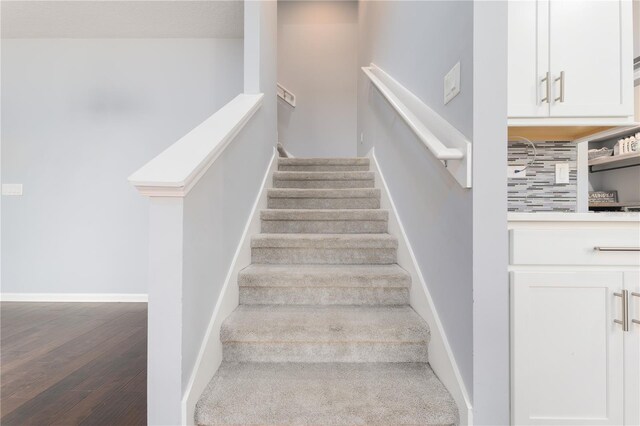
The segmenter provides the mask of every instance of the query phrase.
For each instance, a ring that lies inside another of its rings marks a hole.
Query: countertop
[[[640,223],[640,212],[614,212],[582,213],[544,212],[527,213],[511,212],[508,215],[508,222],[623,222]]]

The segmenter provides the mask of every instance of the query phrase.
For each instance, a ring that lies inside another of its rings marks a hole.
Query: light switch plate
[[[453,66],[453,68],[444,76],[444,104],[446,104],[452,100],[460,91],[460,61]]]
[[[1,191],[2,195],[5,196],[22,196],[23,194],[23,185],[21,184],[2,184]]]
[[[558,184],[568,184],[569,182],[569,163],[557,163],[555,166],[555,183]]]
[[[508,178],[517,179],[525,179],[527,178],[526,174],[526,170],[522,170],[526,167],[523,165],[517,165],[515,166],[508,166],[507,170],[507,174]]]

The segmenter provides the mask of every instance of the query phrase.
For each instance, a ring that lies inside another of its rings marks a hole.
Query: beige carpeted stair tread
[[[373,287],[390,288],[409,288],[411,280],[410,275],[396,264],[390,265],[297,265],[293,267],[286,265],[263,265],[253,264],[239,272],[239,287],[354,287],[369,288]]]
[[[286,425],[453,425],[458,423],[458,413],[454,401],[426,363],[232,363],[224,362],[204,393],[196,408],[195,420],[198,425]]]

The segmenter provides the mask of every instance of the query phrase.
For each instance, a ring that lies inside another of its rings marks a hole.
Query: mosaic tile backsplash
[[[537,156],[535,161],[526,171],[526,178],[508,178],[508,210],[518,212],[537,212],[552,211],[575,212],[577,205],[577,173],[576,168],[577,146],[570,142],[536,142]],[[517,142],[508,144],[508,162],[510,166],[525,166],[533,157],[533,150],[529,144]],[[555,184],[555,163],[569,163],[569,184]]]

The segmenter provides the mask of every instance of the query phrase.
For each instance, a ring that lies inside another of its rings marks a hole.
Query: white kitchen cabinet
[[[633,120],[633,50],[632,3],[626,0],[592,1],[539,0],[535,1],[510,1],[508,8],[508,113],[511,124],[525,125],[546,124],[601,124]]]
[[[614,319],[622,319],[622,301],[614,293],[621,294],[624,287],[623,272],[572,271],[568,272],[512,272],[512,379],[517,385],[513,390],[513,423],[517,425],[624,425],[624,332],[621,325],[614,323]]]
[[[511,321],[511,415],[513,425],[640,425],[640,250],[640,214],[572,214],[509,214]]]
[[[630,402],[625,405],[625,423],[631,425],[640,425],[640,272],[636,271],[625,272],[625,287],[629,293],[629,333],[625,334],[624,342],[625,346],[625,399]]]

